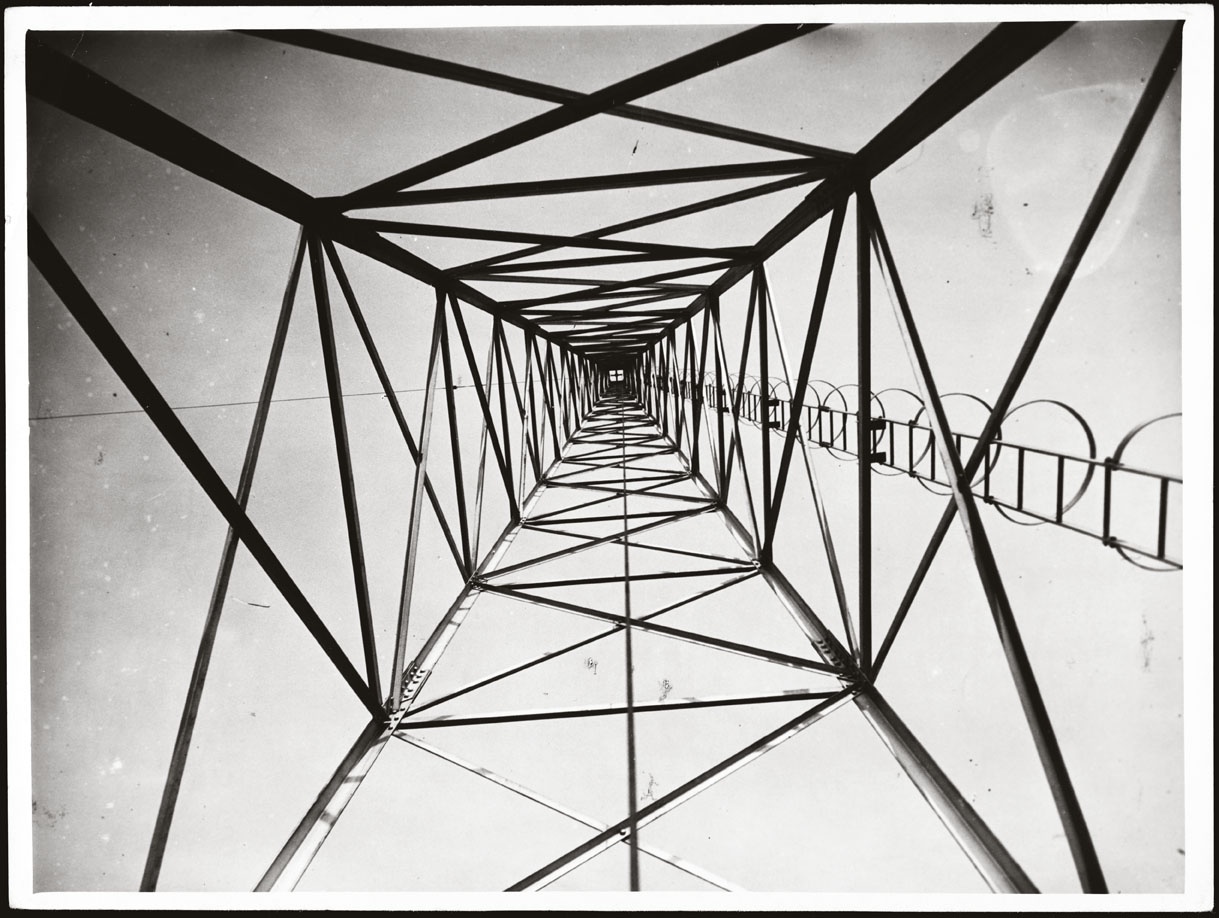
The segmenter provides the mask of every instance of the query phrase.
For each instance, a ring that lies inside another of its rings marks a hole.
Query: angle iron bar
[[[610,544],[622,537],[618,533],[605,536],[599,536],[586,544],[562,549],[520,562],[494,572],[496,576],[534,566],[559,557],[569,556],[605,544]],[[708,512],[714,509],[711,505],[691,510],[667,514],[662,518],[641,524],[633,529],[631,534],[646,532]],[[524,528],[535,529],[535,525],[524,523]],[[617,519],[616,517],[609,517],[606,521]]]
[[[769,662],[778,665],[837,676],[847,679],[852,677],[843,669],[809,659],[699,633],[635,619],[633,627],[667,637]],[[624,617],[598,609],[516,589],[511,587],[485,581],[480,584],[481,589],[513,598],[522,602],[625,625]]]
[[[364,345],[413,462],[418,463],[420,452],[401,407],[398,394],[394,389],[342,263],[334,246],[329,240],[323,238],[322,243]],[[462,570],[462,556],[454,539],[450,526],[430,477],[425,477],[425,490],[438,523],[458,569]]]
[[[836,695],[839,691],[792,689],[765,695],[735,695],[683,698],[662,702],[646,702],[626,704],[609,704],[575,708],[571,707],[501,712],[471,715],[436,715],[429,719],[412,720],[409,715],[398,724],[397,730],[440,728],[497,724],[536,722],[550,720],[625,715],[632,713],[649,713],[799,701],[822,700]]]
[[[501,263],[488,259],[489,264],[484,265],[481,261],[458,266],[448,269],[452,276],[465,279],[470,278],[487,278],[513,274],[547,270],[558,270],[582,267],[594,267],[664,260],[666,259],[647,253],[629,253],[617,255],[594,255],[576,258],[566,258],[508,263]],[[549,247],[542,246],[541,250],[550,251]],[[578,235],[571,238],[582,238]],[[496,256],[502,258],[508,256]]]
[[[815,472],[808,450],[803,447],[803,434],[798,425],[798,411],[789,411],[790,422],[796,424],[796,434],[802,441],[800,450],[805,467],[814,508],[841,618],[850,651],[857,656],[859,644],[851,614],[843,577],[837,557],[827,513],[821,498],[822,489]],[[769,306],[785,380],[791,392],[790,365],[778,316],[772,302]],[[773,540],[778,508],[776,492],[776,505],[772,508],[773,514],[768,539]],[[773,560],[771,554],[763,548],[767,561]],[[789,426],[788,437],[792,433]]]
[[[856,240],[857,336],[856,341],[858,402],[856,411],[857,465],[857,548],[859,651],[861,669],[871,675],[873,660],[872,569],[872,499],[871,364],[871,266],[870,251],[871,233],[867,203],[870,194],[868,183],[861,183],[856,190]]]
[[[387,194],[375,203],[364,203],[363,208],[401,206],[412,206],[592,192],[638,188],[650,188],[673,184],[709,182],[801,173],[823,178],[831,167],[818,159],[785,159],[765,161],[594,175],[526,182],[489,183],[481,185],[406,191]]]
[[[433,328],[427,366],[426,383],[420,428],[420,459],[416,466],[409,515],[407,540],[391,673],[390,711],[396,713],[401,709],[403,689],[402,671],[405,657],[418,556],[422,502],[424,495],[423,483],[426,472],[432,428],[434,399],[440,360],[440,343],[445,317],[446,293],[437,289]]]
[[[806,184],[817,179],[807,174],[803,174],[701,200],[693,203],[656,212],[652,214],[577,234],[576,238],[601,238],[710,210]],[[553,247],[546,245],[538,245],[487,258],[454,268],[455,276],[464,276],[465,271],[489,269],[506,271],[526,269],[529,263],[514,266],[507,263],[513,260],[553,251]],[[575,266],[565,264],[560,260],[552,263],[542,262],[532,263],[549,267]]]
[[[697,275],[718,269],[717,266],[700,266],[693,268],[672,269],[622,281],[606,281],[601,288],[601,293],[619,295],[616,291],[627,290],[635,286]],[[579,302],[588,297],[584,290],[570,293],[553,295],[549,297],[541,298],[502,301],[500,305],[509,308],[526,308],[534,306]],[[654,295],[638,302],[651,302],[666,298],[676,298]]]
[[[704,413],[704,403],[703,392],[701,388],[692,391],[691,396],[692,407],[690,469],[695,476],[701,473],[701,443],[700,428]],[[688,349],[688,360],[691,366],[697,366],[697,376],[700,381],[705,378],[709,312],[704,312],[703,328],[701,338],[701,357],[696,360],[694,341],[694,318],[687,318],[684,323],[687,330],[686,337]]]
[[[605,631],[541,655],[524,663],[515,665],[448,693],[423,705],[411,709],[415,714],[421,712],[534,667],[618,633],[626,625],[615,625]],[[715,585],[667,606],[642,616],[640,620],[647,621],[687,604],[694,602],[755,576],[758,572],[752,569],[735,578]]]
[[[718,561],[722,563],[736,565],[738,570],[757,570],[752,559],[736,559],[726,556],[681,549],[671,546],[665,546],[633,541],[632,546],[667,554],[675,554],[688,557],[695,557],[705,560]],[[572,532],[560,532],[552,530],[544,530],[553,534],[584,541],[591,541],[599,537],[590,535]],[[633,495],[640,492],[632,491]]]
[[[560,452],[552,395],[553,375],[554,369],[550,351],[550,345],[547,341],[547,355],[544,362],[540,350],[537,344],[536,336],[531,336],[530,340],[541,378],[542,399],[546,412],[543,422],[544,430],[548,428],[551,434],[553,457],[557,459]]]
[[[733,427],[728,448],[730,454],[734,452],[741,469],[741,480],[744,486],[754,537],[754,545],[761,546],[761,532],[759,527],[752,486],[745,461],[740,424],[740,406],[749,341],[749,329],[752,325],[752,318],[757,298],[751,297],[741,361],[734,398],[728,403]],[[719,499],[726,505],[733,470],[735,466],[730,456],[723,458],[726,466],[723,491]],[[724,362],[727,366],[726,352],[717,307],[715,326],[715,338],[720,352],[724,353]]]
[[[352,798],[385,746],[391,734],[389,726],[380,718],[374,718],[362,731],[254,888],[254,892],[291,891],[296,887],[333,826]]]
[[[479,457],[476,488],[474,514],[471,541],[473,563],[476,564],[479,556],[479,541],[481,529],[483,502],[486,479],[486,464],[489,424],[483,423],[481,427]],[[484,366],[484,377],[489,379],[491,374],[492,347],[489,343],[487,355]],[[476,390],[482,391],[481,387],[476,384]]]
[[[597,287],[624,279],[622,278],[604,278],[553,276],[537,274],[499,274],[488,272],[484,274],[466,276],[465,279],[475,282],[484,282],[541,285],[556,285],[576,287]],[[651,289],[659,291],[682,291],[686,293],[698,293],[705,289],[705,285],[693,284],[678,284],[656,283],[637,285],[642,289]],[[584,315],[582,311],[562,313],[568,315]]]
[[[581,239],[569,236],[521,231],[515,231],[370,218],[340,218],[352,226],[371,233],[379,233],[508,242],[547,243],[563,247],[648,253],[663,256],[668,259],[697,258],[734,258],[747,254],[747,250],[741,247],[704,248],[656,243],[591,238]]]
[[[519,514],[519,507],[513,487],[510,464],[505,458],[505,454],[508,449],[506,423],[504,429],[504,443],[501,448],[500,438],[496,431],[488,398],[478,371],[467,330],[456,298],[450,296],[449,304],[472,378],[483,416],[485,430],[489,436],[509,503],[511,518],[516,519]],[[490,386],[493,365],[489,354],[488,360],[487,385]],[[495,352],[496,336],[491,334],[491,354]],[[502,374],[500,390],[502,396]]]
[[[381,697],[379,669],[358,504],[343,398],[342,384],[323,252],[318,236],[311,234],[307,238],[319,332],[344,510],[367,681],[370,690],[375,696]]]
[[[727,372],[727,364],[719,339],[719,301],[717,300],[709,305],[707,312],[708,321],[713,323],[712,345],[715,359],[715,377],[714,381],[715,393],[714,408],[717,424],[718,463],[717,480],[717,499],[726,501],[727,489],[725,485],[728,473],[728,455],[725,445],[724,414],[725,410],[724,385],[724,378]],[[746,323],[747,330],[751,323]]]
[[[309,30],[237,30],[243,34],[354,59],[540,100],[561,103],[577,101],[586,95],[579,92],[483,69],[360,41],[344,36]],[[621,104],[605,110],[603,114],[781,151],[830,160],[846,160],[850,154],[826,147],[719,124],[701,119],[655,110],[632,104]]]
[[[638,825],[637,754],[634,686],[633,629],[631,593],[629,492],[626,465],[626,435],[622,439],[622,535],[620,540],[623,552],[623,591],[624,645],[625,717],[627,755],[628,857],[629,887],[631,891],[640,891],[640,879]],[[625,405],[621,405],[622,429],[625,434]]]
[[[524,402],[520,390],[520,385],[515,372],[515,368],[501,323],[493,324],[493,332],[499,340],[500,351],[507,364],[509,372],[507,377],[511,385],[511,390],[519,415],[523,419],[526,413]]]
[[[585,490],[604,493],[614,496],[620,496],[622,492],[620,488],[596,483],[553,481],[548,483],[553,487],[574,490]],[[659,499],[688,503],[707,504],[706,499],[685,495],[679,495],[658,493],[653,495]],[[655,483],[660,486],[675,483],[682,479],[669,479],[665,478]],[[651,480],[646,477],[632,479],[636,482]],[[630,493],[639,493],[637,489],[632,489]],[[634,467],[624,467],[629,470]],[[579,522],[579,520],[572,520],[572,522]]]
[[[503,449],[503,463],[507,468],[507,476],[503,482],[512,495],[511,502],[516,514],[519,503],[516,489],[512,489],[512,438],[511,431],[508,427],[508,402],[507,397],[508,379],[503,372],[503,353],[505,346],[503,339],[503,323],[498,319],[491,323],[491,342],[495,352],[495,377],[500,380],[499,396],[500,406],[500,421],[501,445]],[[512,390],[514,395],[519,396],[513,383]],[[523,455],[520,460],[524,462]]]
[[[714,505],[709,501],[701,507],[686,511],[657,511],[633,514],[635,519],[658,518],[668,522],[674,522],[692,515],[696,515],[714,509]],[[552,521],[551,525],[565,525],[613,521],[617,519],[616,515],[587,517],[577,519],[557,521]],[[621,491],[614,491],[615,496],[620,496]]]
[[[545,445],[539,434],[537,400],[535,372],[540,375],[540,367],[536,367],[534,360],[535,350],[533,346],[535,336],[531,333],[526,333],[524,337],[525,365],[525,386],[527,393],[527,409],[532,447],[530,451],[533,462],[534,482],[541,478]],[[543,429],[545,422],[543,417]]]
[[[459,426],[454,394],[454,385],[447,316],[440,320],[440,349],[450,441],[450,449],[454,478],[454,487],[458,511],[458,519],[463,559],[462,574],[467,580],[473,573],[474,563],[470,537]]]
[[[397,732],[394,737],[463,769],[572,820],[599,831],[609,827],[604,823],[596,821],[484,767],[475,765],[408,734]],[[650,845],[640,843],[639,851],[724,891],[740,891],[737,886],[692,864],[684,859]]]
[[[385,192],[396,191],[451,172],[611,109],[767,50],[825,26],[803,25],[768,25],[754,27],[617,82],[600,90],[560,104],[557,108],[544,112],[349,193],[343,199],[347,207],[357,207]]]
[[[854,693],[855,689],[847,688],[770,732],[638,811],[637,822],[640,827],[677,807],[729,774],[794,736],[833,710]],[[535,888],[553,874],[569,864],[579,863],[598,852],[607,842],[616,843],[616,836],[628,825],[628,820],[622,820],[509,887],[509,891],[521,891]]]
[[[594,577],[576,578],[568,578],[556,580],[523,582],[508,582],[501,585],[517,589],[585,585],[605,583],[618,583],[627,580],[641,581],[709,576],[721,576],[739,573],[740,567],[720,567],[718,568],[675,570],[640,574],[606,575]],[[627,538],[624,531],[614,542]],[[624,491],[622,496],[629,496],[630,491]]]
[[[769,328],[768,317],[770,299],[764,266],[760,263],[755,269],[757,296],[758,343],[759,353],[759,397],[764,400],[769,397]],[[759,542],[764,552],[768,543],[766,521],[770,516],[772,505],[772,481],[769,403],[760,405],[761,435],[762,507],[763,523],[759,536]]]
[[[531,517],[525,521],[528,525],[542,523],[547,519],[577,510],[609,502],[618,495],[618,491],[609,491],[607,496],[593,498],[588,501],[550,511]],[[547,487],[553,487],[559,486],[552,480],[547,480]],[[578,485],[570,485],[574,488],[578,488]]]
[[[771,506],[766,512],[765,537],[762,550],[763,556],[769,559],[778,518],[785,490],[790,463],[811,371],[811,365],[816,349],[846,212],[845,202],[833,211],[811,310],[795,387],[788,386],[792,396],[788,428],[784,440]]]

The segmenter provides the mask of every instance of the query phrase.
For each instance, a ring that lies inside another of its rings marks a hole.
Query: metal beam
[[[468,511],[465,494],[463,460],[460,442],[459,424],[454,395],[454,383],[447,321],[441,321],[440,326],[440,346],[444,384],[444,390],[450,438],[450,449],[453,467],[455,492],[457,503],[463,562],[462,573],[467,579],[473,574],[474,562],[469,534]]]
[[[388,233],[492,241],[546,243],[555,247],[567,247],[644,253],[669,259],[696,258],[733,258],[747,253],[748,249],[741,247],[704,248],[622,240],[598,239],[582,239],[570,236],[521,231],[515,231],[382,219],[358,218],[336,218],[336,222],[374,233]]]
[[[799,25],[772,25],[754,27],[577,99],[563,103],[557,107],[364,187],[345,196],[343,202],[346,208],[360,207],[384,193],[412,186],[505,151],[587,118],[769,49],[825,26]]]
[[[441,328],[445,321],[445,293],[437,290],[436,303],[427,370],[422,417],[420,428],[420,457],[416,466],[410,509],[404,567],[392,667],[389,711],[397,712],[402,705],[404,673],[403,668],[408,637],[409,621],[417,563],[422,504],[432,425],[434,397],[440,360],[439,355],[442,333]]]
[[[846,677],[846,670],[802,657],[773,651],[739,642],[725,640],[708,635],[636,619],[633,626],[638,629],[727,652],[797,669]],[[536,605],[548,607],[625,626],[626,618],[602,610],[541,595],[490,582],[483,582],[479,587],[485,591],[493,592]]]
[[[411,206],[591,192],[660,186],[664,185],[735,180],[766,176],[801,174],[808,178],[824,177],[829,171],[823,161],[810,159],[769,161],[608,174],[522,182],[496,183],[472,186],[396,192],[384,195],[376,204],[366,204],[365,207]]]
[[[624,704],[615,704],[487,713],[470,715],[439,715],[413,720],[408,716],[398,724],[397,731],[407,730],[515,723],[532,723],[541,721],[624,715],[629,719],[636,713],[652,713],[798,701],[821,700],[834,696],[839,691],[793,689],[771,694],[732,695],[674,699],[670,701],[637,703],[631,698]],[[622,630],[626,632],[630,630],[624,623]]]
[[[672,791],[639,810],[635,826],[640,827],[687,801],[724,777],[796,735],[820,719],[846,700],[852,690],[846,689],[761,737]],[[537,888],[549,878],[565,867],[578,865],[598,853],[608,844],[616,843],[619,834],[628,828],[630,820],[623,819],[509,887],[509,891],[523,891]]]
[[[871,276],[869,215],[865,200],[868,186],[862,183],[856,193],[857,359],[857,403],[856,412],[857,466],[858,606],[860,667],[871,675],[873,656],[872,623],[872,520],[871,491],[872,476],[871,387]]]
[[[582,93],[508,75],[359,41],[345,36],[305,30],[240,30],[245,34],[394,68],[559,104],[577,101],[586,97]],[[694,118],[650,109],[635,104],[623,104],[607,109],[604,114],[616,117],[792,153],[829,159],[842,159],[850,155],[840,151]]]
[[[394,737],[427,752],[538,804],[584,825],[599,831],[606,829],[608,825],[584,816],[482,766],[477,766],[408,734],[397,732]],[[683,859],[650,845],[639,844],[639,851],[725,891],[739,891],[738,887],[719,877],[693,865]]]
[[[421,454],[411,431],[394,388],[337,252],[330,241],[323,239],[323,245],[366,350],[413,462],[419,463]],[[463,569],[462,556],[457,546],[430,476],[425,476],[424,487],[437,521],[458,569]]]
[[[381,694],[374,632],[358,506],[344,406],[342,385],[329,298],[328,286],[321,245],[317,237],[309,235],[308,245],[328,396],[352,566],[355,595],[365,661],[366,676],[371,692],[379,698]]]
[[[789,386],[791,398],[787,430],[785,436],[771,506],[767,508],[762,555],[767,561],[771,559],[773,540],[785,490],[789,467],[795,443],[800,431],[801,419],[812,363],[816,348],[845,217],[845,202],[834,210],[828,231],[796,381],[794,387]]]
[[[601,238],[699,213],[795,187],[817,180],[820,175],[801,173],[801,174],[752,187],[718,195],[688,204],[666,209],[643,216],[578,234],[575,239]],[[525,269],[528,265],[510,265],[504,263],[517,259],[553,250],[552,246],[540,245],[482,259],[453,269],[454,276],[466,276],[467,272],[485,270],[508,271]],[[542,267],[564,267],[575,266],[556,261],[530,263]]]
[[[364,728],[255,887],[254,892],[289,891],[294,889],[383,749],[391,734],[391,727],[381,719],[374,719]]]

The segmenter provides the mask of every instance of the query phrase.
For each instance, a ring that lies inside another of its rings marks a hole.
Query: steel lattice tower
[[[1083,776],[1064,752],[1035,654],[991,535],[1006,519],[1072,531],[1081,552],[1111,549],[1139,567],[1180,571],[1175,539],[1183,477],[1124,457],[1141,424],[1105,458],[1079,413],[1021,388],[1180,64],[1183,24],[1174,24],[1040,299],[997,391],[969,394],[985,419],[972,429],[955,422],[927,316],[934,305],[919,301],[874,181],[1071,29],[1071,23],[1001,23],[928,84],[864,146],[851,153],[652,108],[637,100],[814,34],[825,26],[769,25],[749,29],[588,94],[325,32],[249,32],[246,36],[306,52],[480,87],[545,103],[542,113],[337,197],[312,196],[31,34],[26,47],[28,96],[242,198],[299,228],[240,473],[233,487],[154,381],[36,205],[29,212],[28,260],[126,386],[228,526],[144,867],[141,890],[155,890],[177,833],[174,820],[235,565],[243,552],[253,559],[363,709],[357,736],[256,885],[257,890],[294,890],[368,779],[407,747],[560,815],[583,840],[556,845],[508,889],[542,889],[610,850],[626,851],[627,887],[644,890],[653,863],[720,890],[737,884],[649,838],[649,825],[795,737],[857,712],[991,891],[1038,892],[1035,881],[890,702],[882,679],[945,542],[963,539],[973,566],[955,575],[981,587],[976,615],[988,616],[1081,890],[1106,893],[1112,883],[1079,791]],[[291,325],[313,311],[348,541],[335,560],[349,566],[361,657],[353,658],[335,630],[336,613],[315,603],[249,507],[269,469],[258,466]],[[441,187],[419,185],[592,118],[644,124],[782,155],[765,161],[599,175]],[[620,745],[602,751],[624,771],[617,814],[594,813],[445,747],[464,728],[611,722]],[[361,516],[378,498],[366,477],[356,493],[361,446],[343,384],[340,319],[356,331],[410,465],[391,471],[408,484],[397,608],[378,606]],[[764,182],[570,235],[389,219],[369,211],[750,179]],[[749,709],[772,719],[747,741],[659,787],[641,766],[640,737],[662,712],[702,712],[706,726]],[[356,258],[376,263],[430,288],[426,357],[405,382],[386,358],[387,340],[363,308]],[[935,531],[907,533],[921,554],[894,609],[878,590],[884,483],[941,495]],[[750,246],[709,247],[675,233],[664,242],[641,242],[633,232],[799,188],[799,202]],[[836,386],[817,380],[818,348],[836,284],[854,284],[854,378]],[[1083,426],[1088,454],[1004,435],[1016,411],[1045,402]],[[600,694],[561,705],[512,686],[558,662],[588,668]],[[797,244],[815,279],[784,336],[774,260]],[[913,388],[879,389],[872,327],[884,320],[898,330]],[[408,239],[453,238],[514,245],[509,252],[441,269]],[[721,658],[758,675],[753,683],[723,676],[721,691],[682,695],[683,653],[714,674]],[[430,562],[429,538],[463,584],[442,613],[419,600]],[[521,651],[515,662],[455,663],[466,636]],[[577,285],[577,290],[510,300],[486,293],[488,282]],[[1133,516],[1121,497],[1131,481],[1155,491]],[[592,631],[572,641],[540,614],[573,619]],[[852,486],[826,484],[823,456],[844,464]],[[797,238],[812,226],[824,236],[815,250]],[[844,522],[829,504],[848,499],[852,518]],[[720,304],[747,289],[742,311]],[[402,384],[418,385],[418,400],[402,398]],[[811,591],[804,565],[824,573]],[[733,621],[718,613],[741,598]]]

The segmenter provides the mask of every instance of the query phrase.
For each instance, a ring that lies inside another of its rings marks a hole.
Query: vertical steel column
[[[760,262],[754,272],[754,283],[756,288],[759,343],[759,416],[761,428],[761,445],[763,526],[760,535],[760,551],[764,559],[769,548],[769,542],[765,535],[769,528],[766,521],[770,519],[772,500],[770,429],[770,407],[768,311],[769,295],[763,266]]]
[[[706,394],[705,376],[706,370],[706,357],[708,338],[708,328],[710,320],[710,309],[703,310],[703,321],[700,352],[696,369],[696,376],[692,383],[692,393],[694,412],[692,437],[694,448],[691,458],[691,467],[694,474],[701,474],[701,424],[705,412]],[[688,327],[687,339],[693,352],[692,337],[694,318],[687,319]]]
[[[862,184],[856,193],[857,319],[857,383],[858,547],[860,667],[870,675],[872,668],[872,598],[871,577],[872,545],[871,480],[872,442],[870,426],[871,374],[871,305],[870,290],[871,270],[867,211],[862,198],[867,194],[867,184]]]
[[[231,524],[227,530],[221,557],[196,657],[141,880],[140,891],[155,891],[175,811],[203,691],[239,541]],[[280,310],[235,497],[240,507],[247,506],[297,289],[305,248],[303,229],[298,235],[289,275]]]
[[[375,696],[381,697],[379,673],[358,507],[345,414],[341,378],[321,242],[316,235],[309,234],[308,244],[318,322],[327,386],[328,399],[334,436],[353,573],[354,585],[368,684]]]
[[[757,276],[755,272],[751,280],[751,288],[744,328],[744,334],[738,373],[735,386],[730,392],[729,407],[732,416],[733,429],[730,433],[728,450],[729,456],[724,457],[726,469],[721,489],[723,500],[727,500],[734,468],[729,458],[734,452],[740,460],[743,480],[750,497],[750,509],[753,516],[752,493],[744,461],[739,422],[744,380],[752,334],[757,298]],[[726,346],[723,339],[717,302],[715,333],[715,341],[721,353],[726,373],[729,366]]]
[[[531,462],[535,471],[535,480],[540,471],[535,445],[528,436],[527,411],[525,398],[521,394],[521,382],[516,376],[514,364],[502,323],[499,323],[498,336],[500,352],[507,367],[507,378],[501,376],[501,385],[505,386],[510,382],[514,402],[521,421],[521,435],[520,462],[518,478],[518,504],[525,495],[523,485],[526,460]],[[528,367],[529,354],[526,347],[526,363]],[[506,424],[504,437],[508,436]]]
[[[552,441],[553,455],[556,459],[561,454],[553,402],[553,376],[554,370],[551,347],[551,343],[547,340],[547,355],[544,362],[535,337],[531,336],[535,359],[540,374],[543,403],[546,409],[546,416],[543,420],[543,427],[549,426]]]
[[[719,301],[717,297],[710,301],[706,311],[709,320],[714,323],[713,346],[715,361],[715,381],[716,397],[715,404],[718,444],[718,453],[717,488],[720,500],[726,503],[727,497],[726,490],[728,462],[725,447],[724,423],[725,401],[724,382],[723,378],[727,368],[722,366],[720,348],[716,342],[719,335]]]
[[[510,466],[505,460],[499,437],[496,432],[488,399],[491,373],[491,356],[488,357],[488,369],[486,375],[486,389],[484,389],[483,376],[479,374],[467,330],[461,312],[459,303],[455,297],[449,297],[449,303],[452,310],[453,318],[474,383],[476,393],[485,423],[484,429],[490,438],[509,504],[512,519],[519,518],[519,507],[511,476]],[[496,341],[495,335],[492,334],[492,354]],[[504,436],[506,442],[507,430],[505,425]],[[499,384],[503,385],[502,376]]]
[[[293,890],[380,754],[391,734],[391,726],[379,720],[372,720],[363,730],[256,885],[254,892],[283,891]]]
[[[851,618],[849,604],[826,511],[821,500],[821,487],[814,470],[811,458],[803,444],[803,433],[799,428],[798,411],[793,409],[791,413],[785,446],[791,443],[793,438],[801,440],[801,456],[807,473],[811,497],[825,551],[841,619],[851,652],[858,658],[858,640],[854,623]],[[790,363],[786,351],[781,325],[773,303],[769,301],[771,322],[785,380],[791,389]],[[810,347],[815,346],[816,337],[815,330],[819,325],[819,318],[814,316],[810,324],[810,339],[806,341],[806,349],[802,362],[806,381],[811,359]],[[773,540],[778,511],[778,501],[781,495],[777,490],[767,540]],[[831,239],[827,240],[827,247],[836,248],[837,240],[833,238],[834,229],[831,225]],[[763,554],[764,563],[772,563],[772,553]],[[793,399],[792,405],[802,405],[802,399]],[[834,212],[841,217],[846,208],[840,208]],[[784,454],[790,461],[790,451]],[[841,219],[837,227],[841,230]],[[824,305],[824,297],[819,301]]]
[[[674,329],[670,328],[667,335],[668,349],[668,361],[666,365],[666,373],[670,381],[672,401],[673,423],[673,441],[680,445],[682,434],[685,428],[685,403],[682,397],[680,377],[677,367],[677,355],[676,334]]]
[[[525,359],[524,382],[527,397],[526,401],[530,436],[532,447],[530,451],[535,483],[540,480],[542,472],[542,454],[545,448],[540,439],[537,420],[537,404],[534,375],[534,333],[524,331],[524,343]]]
[[[445,293],[437,288],[437,298],[428,364],[426,386],[420,432],[420,458],[416,468],[408,528],[406,555],[391,676],[392,682],[390,710],[395,713],[401,706],[403,689],[404,663],[409,624],[409,617],[416,569],[424,483],[432,425],[434,397],[439,366],[438,358],[442,333],[441,328],[445,321]]]
[[[487,451],[488,433],[491,429],[490,423],[485,420],[481,427],[480,446],[475,502],[474,519],[472,531],[472,558],[474,565],[478,564],[483,501],[485,485],[485,470]],[[484,366],[485,367],[484,378],[489,378],[492,371],[493,341],[489,346]],[[477,377],[476,372],[472,372],[478,392],[483,396],[486,396]],[[489,417],[484,406],[484,418]],[[456,303],[452,303],[453,309],[457,308]],[[471,355],[467,349],[467,356]]]
[[[447,321],[440,321],[439,326],[443,377],[454,474],[454,478],[463,561],[462,576],[468,579],[473,572],[474,560],[471,545],[464,481],[464,474],[458,421],[455,403],[455,391],[447,326]]]
[[[570,439],[572,430],[571,419],[571,411],[572,395],[570,361],[570,353],[565,350],[560,350],[560,376],[561,406],[565,439]]]
[[[506,483],[510,491],[512,491],[513,469],[510,433],[508,419],[506,391],[508,384],[508,378],[504,372],[502,347],[503,349],[502,321],[496,316],[492,326],[492,336],[495,355],[496,374],[498,381],[498,396],[502,435],[502,447],[508,475]]]
[[[630,584],[629,525],[625,404],[620,404],[621,431],[623,528],[624,599],[625,637],[627,758],[628,777],[629,877],[631,891],[640,891],[639,861],[636,740],[634,702],[633,639],[631,593]]]
[[[773,505],[768,512],[763,550],[763,556],[769,560],[772,551],[771,547],[784,494],[790,462],[796,440],[800,438],[800,420],[821,325],[838,248],[845,219],[846,206],[845,201],[834,209],[829,228],[796,381],[791,397],[791,408],[772,500]],[[783,347],[781,335],[779,336],[780,353]]]
[[[740,410],[745,372],[753,324],[753,316],[757,301],[755,296],[751,296],[745,323],[745,337],[737,380],[729,406],[733,428],[728,448],[741,468],[741,478],[744,488],[756,545],[760,547],[761,537],[752,489],[743,449],[743,439],[740,426]],[[734,467],[725,456],[726,472],[720,498],[726,504]],[[727,354],[718,320],[715,329],[715,342],[724,365],[728,366]]]
[[[323,237],[322,244],[329,258],[332,269],[346,300],[353,318],[382,388],[384,396],[394,416],[412,461],[418,463],[420,452],[405,418],[397,393],[394,389],[367,324],[333,243]],[[455,541],[430,477],[424,477],[425,491],[450,552],[459,571],[464,567],[461,550]]]

